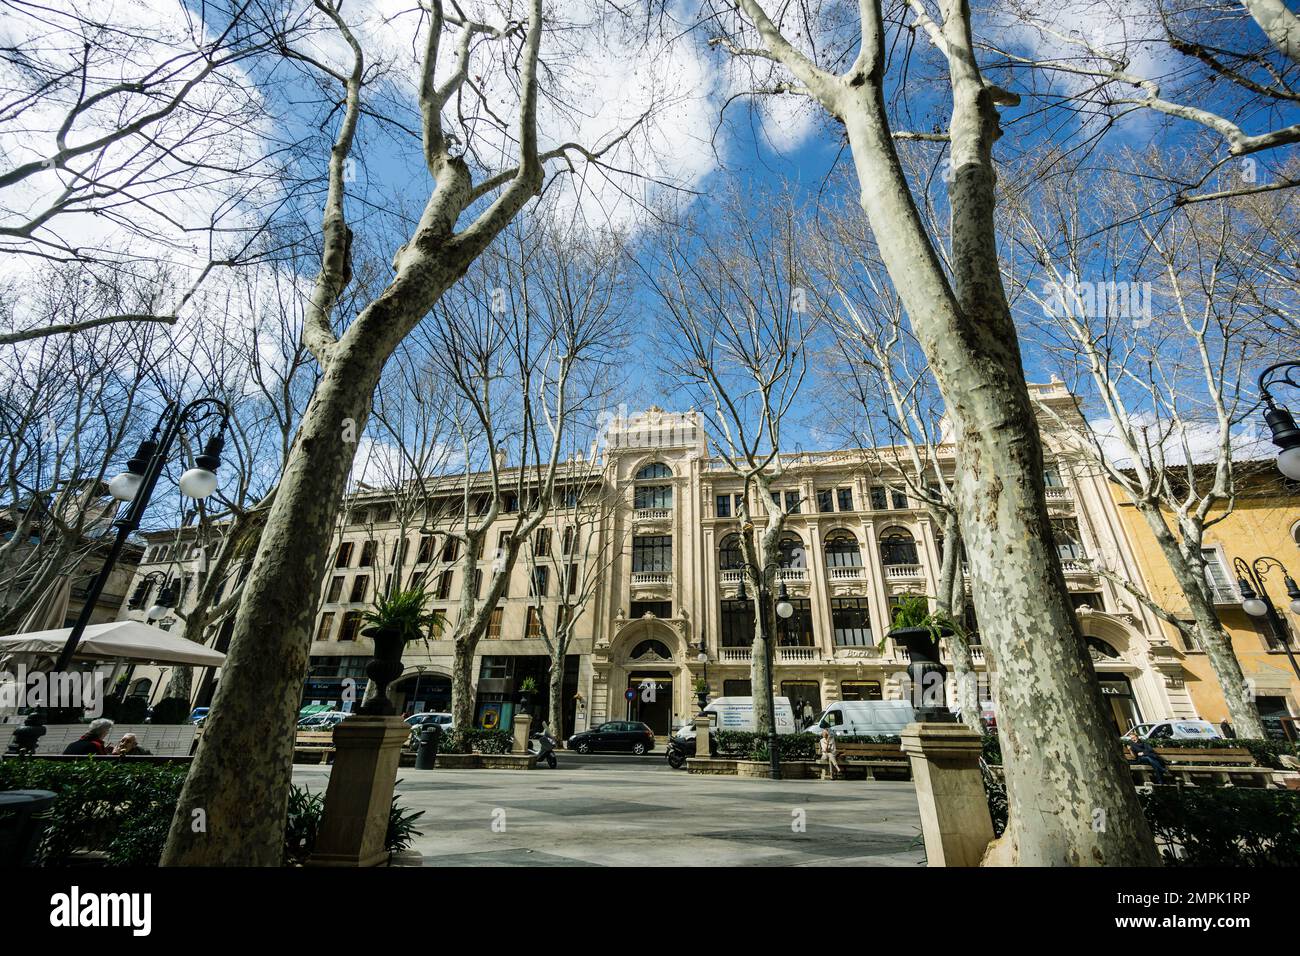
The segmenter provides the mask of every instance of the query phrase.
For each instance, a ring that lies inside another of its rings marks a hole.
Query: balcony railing
[[[912,580],[919,579],[923,577],[922,567],[918,564],[897,564],[885,566],[884,571],[887,580]]]
[[[814,662],[818,660],[818,652],[816,647],[793,646],[795,647],[777,647],[777,659],[779,663],[808,662]]]
[[[671,584],[671,572],[634,572],[632,575],[632,584],[634,587],[643,586],[661,586]]]
[[[865,569],[862,567],[833,567],[829,569],[829,576],[832,581],[859,581],[865,578]]]
[[[723,570],[721,573],[721,584],[726,585],[735,586],[739,585],[742,579],[743,572],[739,570]]]
[[[662,508],[653,508],[649,509],[639,509],[635,511],[635,520],[640,521],[653,521],[668,520],[672,513],[670,509]]]
[[[724,647],[720,649],[720,658],[723,663],[748,663],[751,658],[751,647]]]
[[[1061,562],[1063,572],[1068,576],[1090,576],[1094,574],[1091,564],[1091,560],[1087,558],[1062,558]]]
[[[1057,486],[1050,486],[1045,489],[1045,496],[1048,501],[1068,501],[1072,499],[1072,494],[1068,488]]]
[[[778,570],[776,580],[789,583],[799,583],[806,582],[808,578],[808,573],[806,568],[783,568]]]

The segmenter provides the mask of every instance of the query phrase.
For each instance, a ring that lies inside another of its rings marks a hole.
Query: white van
[[[820,735],[823,728],[828,729],[836,736],[869,735],[899,735],[907,725],[917,720],[916,711],[909,701],[879,701],[841,701],[830,704],[818,719],[807,728],[807,732]]]
[[[1195,719],[1193,720],[1168,720],[1150,723],[1137,724],[1128,731],[1125,737],[1143,739],[1154,741],[1174,739],[1184,740],[1189,739],[1221,739],[1222,735],[1219,729],[1208,721]]]
[[[711,730],[755,732],[752,696],[741,697],[720,697],[710,702],[704,709],[704,713],[709,715],[711,722]],[[792,708],[788,697],[775,697],[776,729],[779,734],[793,734],[797,729]],[[689,740],[695,739],[695,729],[691,718],[677,731],[676,736]]]

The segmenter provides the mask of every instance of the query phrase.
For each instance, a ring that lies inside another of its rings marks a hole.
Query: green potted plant
[[[708,686],[706,682],[703,678],[699,678],[695,681],[694,690],[697,697],[701,713],[703,713],[708,701]]]
[[[945,684],[947,671],[941,661],[939,639],[957,632],[957,626],[946,614],[931,612],[927,596],[911,594],[903,596],[893,610],[890,629],[886,636],[907,649],[910,657],[908,668],[919,718],[926,722],[950,722],[954,719],[946,704]],[[925,701],[926,690],[934,688],[937,701]]]
[[[377,692],[374,698],[360,708],[359,713],[374,715],[390,715],[396,712],[387,696],[387,687],[402,671],[401,661],[405,645],[410,641],[423,638],[435,619],[433,614],[427,610],[428,594],[418,589],[409,589],[378,598],[371,609],[362,616],[366,626],[361,633],[374,641],[374,654],[366,669],[367,676],[375,682]]]
[[[537,692],[537,685],[535,679],[531,677],[527,677],[520,683],[519,690],[519,712],[527,715],[530,696]]]

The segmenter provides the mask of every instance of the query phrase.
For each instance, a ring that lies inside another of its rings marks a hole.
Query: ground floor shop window
[[[845,701],[869,701],[882,699],[881,683],[876,681],[852,680],[841,682],[841,699]]]
[[[822,712],[821,687],[818,681],[787,680],[781,683],[781,695],[789,699],[794,714],[796,725],[801,728],[807,727]]]
[[[1121,674],[1097,674],[1102,695],[1107,704],[1108,710],[1120,735],[1126,733],[1136,724],[1142,722],[1141,713],[1137,706],[1129,679]]]

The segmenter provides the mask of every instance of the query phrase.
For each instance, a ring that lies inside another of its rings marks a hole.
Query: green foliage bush
[[[509,754],[513,745],[513,732],[503,729],[488,730],[478,729],[455,730],[448,734],[443,734],[439,747],[439,752],[453,754],[479,753],[484,754]]]
[[[1167,866],[1300,866],[1300,792],[1239,787],[1211,788],[1154,787],[1150,793],[1140,793],[1143,809]]]
[[[186,764],[157,764],[88,759],[73,761],[47,761],[36,758],[0,760],[0,791],[18,789],[50,790],[57,795],[41,852],[41,864],[53,867],[66,865],[77,850],[103,852],[108,866],[156,866],[161,857],[172,818],[188,768]],[[290,790],[285,838],[285,864],[302,863],[313,849],[324,807],[323,796],[293,785]],[[390,815],[386,848],[391,851],[409,848],[411,837],[421,833],[413,826],[423,811],[413,813],[399,805],[395,796]]]
[[[156,724],[175,725],[186,723],[192,710],[188,700],[180,697],[168,697],[161,700],[155,705],[149,719],[150,723]]]
[[[105,852],[109,866],[157,865],[187,769],[184,765],[135,763],[89,759],[75,761],[46,761],[34,759],[6,759],[0,763],[0,790],[25,789],[49,790],[57,794],[42,853],[43,865],[56,866],[65,865],[77,849]]]
[[[1185,788],[1166,786],[1139,792],[1142,808],[1166,866],[1300,866],[1300,792],[1258,788]],[[985,771],[984,782],[995,834],[1001,836],[1007,824],[1007,796],[1004,782]]]
[[[148,709],[148,702],[146,698],[138,696],[131,696],[124,699],[110,697],[104,700],[104,716],[117,723],[126,724],[144,724]]]

